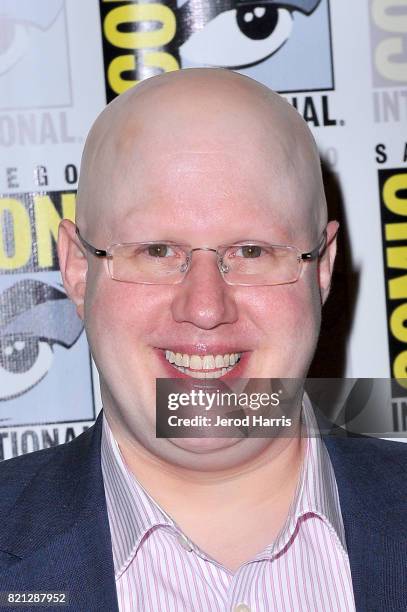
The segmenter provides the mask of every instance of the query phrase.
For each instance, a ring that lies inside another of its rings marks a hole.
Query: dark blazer
[[[100,446],[102,423],[101,413],[94,426],[70,443],[2,462],[0,466],[0,591],[69,592],[69,604],[58,608],[66,612],[114,612],[118,610],[115,585],[110,535],[100,462]],[[407,491],[406,472],[407,444],[372,439],[329,436],[325,440],[335,471],[342,509],[357,612],[407,612]],[[43,606],[25,606],[17,609],[38,612]]]

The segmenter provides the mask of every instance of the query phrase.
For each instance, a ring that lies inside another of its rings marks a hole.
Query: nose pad
[[[189,257],[188,256],[186,260],[180,267],[180,271],[181,273],[185,273],[188,269],[190,264],[191,258]]]
[[[225,264],[223,260],[220,260],[219,265],[219,269],[221,272],[221,273],[225,274],[229,272],[230,268],[227,264]]]

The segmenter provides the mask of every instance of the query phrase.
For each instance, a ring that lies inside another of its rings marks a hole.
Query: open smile
[[[176,371],[178,375],[202,379],[207,379],[220,378],[229,374],[233,371],[240,362],[242,356],[242,352],[238,352],[219,354],[220,353],[212,354],[206,353],[202,355],[177,352],[167,349],[163,349],[163,355],[166,361],[174,370],[174,376]]]

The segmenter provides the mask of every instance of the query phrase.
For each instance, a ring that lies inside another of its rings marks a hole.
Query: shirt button
[[[234,612],[251,612],[251,610],[249,606],[243,603],[239,603],[234,609]]]
[[[181,534],[177,536],[177,539],[179,543],[186,551],[190,552],[192,551],[192,547],[186,537]]]

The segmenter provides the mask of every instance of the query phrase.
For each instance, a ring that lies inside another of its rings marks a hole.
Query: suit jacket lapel
[[[406,510],[405,489],[405,450],[388,442],[387,451],[383,453],[383,442],[371,438],[349,437],[326,437],[325,441],[334,469],[337,482],[348,550],[357,612],[370,612],[374,610],[405,612],[407,608],[407,539],[405,515]]]
[[[100,414],[94,427],[65,447],[59,447],[51,453],[49,462],[41,468],[21,494],[15,509],[15,514],[7,519],[7,530],[0,538],[0,581],[3,591],[14,590],[37,591],[68,591],[69,603],[65,610],[83,610],[91,611],[108,610],[113,612],[118,611],[109,528],[100,463],[100,442],[102,423]]]

